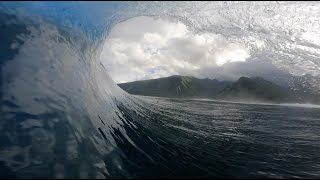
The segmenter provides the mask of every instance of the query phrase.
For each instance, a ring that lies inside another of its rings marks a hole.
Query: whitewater
[[[184,23],[195,33],[208,31],[223,35],[231,42],[240,42],[248,45],[252,57],[265,60],[301,78],[304,85],[314,92],[320,92],[320,53],[320,38],[319,34],[320,6],[318,2],[0,2],[0,49],[1,83],[0,156],[0,178],[187,178],[206,178],[210,177],[235,178],[320,178],[320,113],[318,108],[305,108],[289,105],[240,104],[225,102],[156,98],[133,96],[120,89],[113,81],[100,60],[100,54],[109,32],[116,24],[137,16],[150,16],[164,18]]]

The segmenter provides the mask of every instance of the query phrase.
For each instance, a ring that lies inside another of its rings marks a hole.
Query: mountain
[[[260,77],[252,78],[245,77],[241,77],[235,82],[230,85],[217,94],[216,99],[226,100],[233,101],[244,101],[248,102],[249,101],[259,102],[282,103],[309,103],[320,104],[320,95],[315,93],[311,91],[306,91],[306,89],[298,90],[293,90],[288,87],[284,86],[280,86],[272,82],[266,80]]]
[[[203,79],[199,79],[194,77],[188,76],[181,76],[176,75],[157,79],[146,80],[119,84],[118,84],[121,88],[131,94],[150,96],[168,97],[185,98],[191,98],[189,97],[198,98],[214,98],[216,94],[217,94],[226,87],[232,83],[228,81],[222,81],[207,79],[209,78]]]
[[[290,102],[295,100],[295,96],[291,90],[283,87],[259,77],[255,78],[241,77],[235,82],[221,91],[217,96],[217,99],[237,101],[251,101],[272,102]]]
[[[294,91],[285,86],[281,86],[266,80],[260,77],[251,78],[245,77],[240,77],[236,82],[212,80],[207,78],[205,79],[200,79],[190,76],[180,76],[176,75],[157,79],[145,80],[118,84],[121,88],[131,94],[149,96],[184,98],[203,98],[233,101],[260,102],[281,103],[285,102],[288,103],[320,103],[320,97],[300,91]]]

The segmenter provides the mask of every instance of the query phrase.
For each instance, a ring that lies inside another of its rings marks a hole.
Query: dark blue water
[[[148,103],[143,102],[143,107],[149,109],[144,118],[124,109],[123,112],[128,113],[128,119],[136,123],[137,130],[126,129],[134,143],[146,153],[132,152],[127,146],[123,145],[123,149],[128,148],[128,160],[136,163],[128,163],[128,169],[138,177],[162,177],[207,178],[211,177],[248,178],[319,178],[320,153],[317,151],[320,147],[319,139],[320,135],[319,108],[307,108],[272,105],[260,105],[191,100],[167,99],[140,97]]]

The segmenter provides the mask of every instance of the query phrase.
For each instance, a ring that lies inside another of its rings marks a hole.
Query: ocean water
[[[143,15],[170,18],[184,23],[195,32],[208,31],[217,33],[236,41],[242,41],[251,47],[251,56],[262,59],[266,58],[274,64],[287,70],[296,75],[309,73],[304,82],[311,84],[314,91],[320,91],[316,77],[319,73],[317,36],[319,15],[319,4],[311,2],[256,2],[252,4],[245,2],[93,2],[0,2],[0,49],[1,83],[0,156],[0,178],[142,178],[146,177],[191,178],[223,177],[242,178],[320,178],[320,110],[317,105],[267,104],[253,104],[196,100],[189,100],[133,96],[120,89],[108,75],[108,71],[101,63],[99,57],[106,36],[114,25],[126,19]],[[252,37],[266,41],[266,49],[254,49],[251,42]],[[314,36],[310,40],[304,35],[304,41],[299,37],[306,32]],[[297,47],[292,47],[290,43],[296,43]]]
[[[138,177],[163,177],[204,178],[214,177],[243,178],[319,178],[319,161],[320,155],[319,150],[320,125],[319,121],[320,117],[319,108],[282,106],[276,105],[261,105],[230,103],[214,101],[184,100],[178,99],[143,97],[137,97],[143,100],[144,106],[151,111],[146,114],[147,120],[132,114],[132,118],[137,119],[136,123],[143,129],[140,135],[131,136],[141,149],[145,149],[147,154],[151,158],[150,163],[144,163],[139,166],[130,165],[133,173],[138,173]],[[142,158],[134,156],[128,158],[134,162],[139,162]]]

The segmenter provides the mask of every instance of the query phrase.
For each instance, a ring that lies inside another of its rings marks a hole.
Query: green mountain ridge
[[[138,95],[163,97],[178,98],[204,98],[221,100],[234,101],[259,102],[281,103],[284,102],[290,103],[297,102],[302,103],[300,102],[312,103],[320,101],[320,97],[315,97],[305,93],[295,92],[287,88],[283,87],[259,77],[252,78],[244,77],[240,77],[236,82],[226,81],[219,81],[215,79],[200,79],[190,76],[183,76],[176,75],[167,77],[155,79],[138,81],[118,84],[121,88],[131,94]]]
[[[287,89],[276,84],[259,77],[254,78],[242,77],[241,77],[229,87],[227,87],[217,95],[217,98],[220,99],[238,101],[250,101],[273,102],[289,102],[294,101],[293,91],[292,93],[291,90]]]
[[[190,76],[181,76],[175,75],[172,76],[156,79],[147,80],[118,84],[121,88],[131,94],[150,96],[169,97],[183,98],[194,97],[198,97],[213,98],[217,93],[223,89],[228,85],[232,83],[227,81],[222,81],[207,79],[200,79]]]

